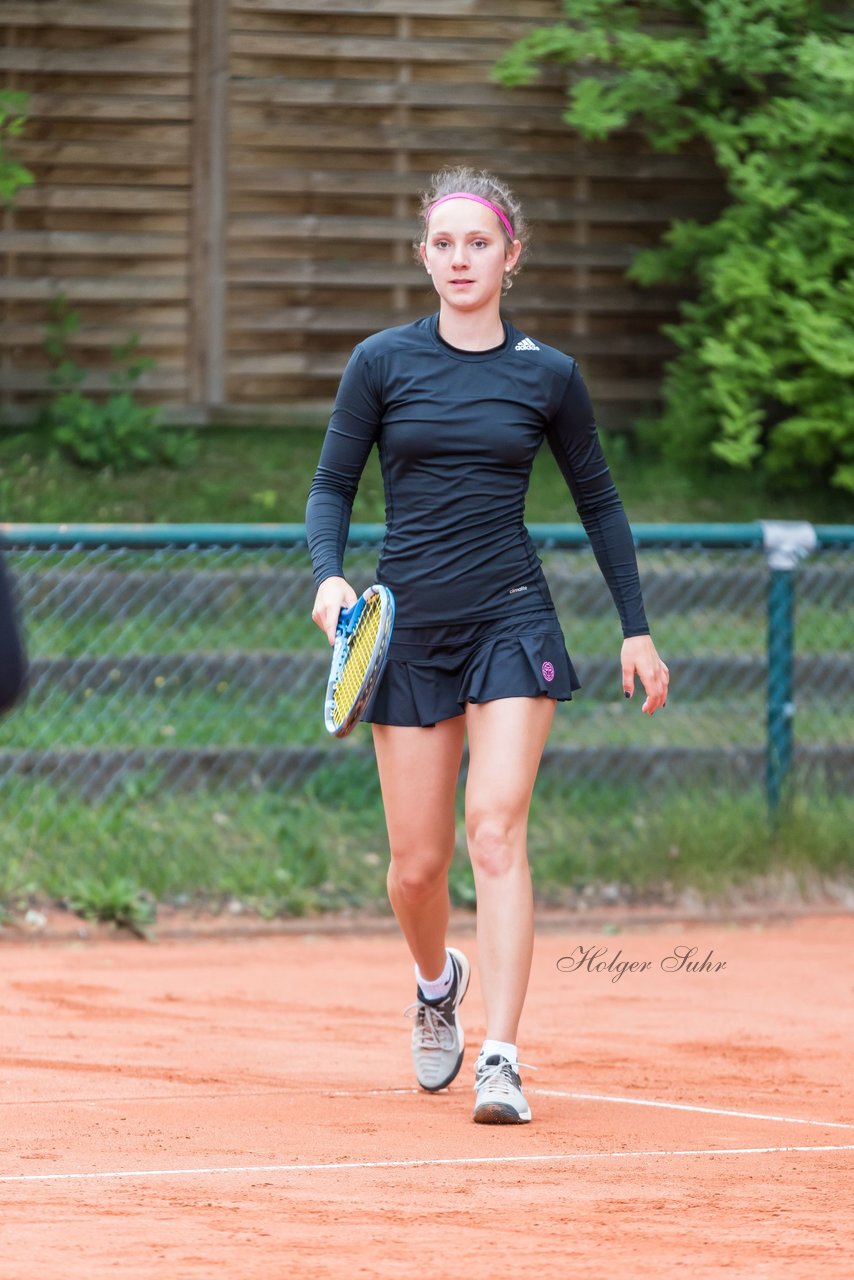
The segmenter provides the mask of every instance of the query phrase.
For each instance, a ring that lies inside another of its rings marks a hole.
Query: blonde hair
[[[427,214],[432,205],[443,197],[457,193],[465,193],[481,197],[500,208],[513,228],[514,237],[510,237],[499,219],[507,250],[513,245],[513,238],[520,241],[523,247],[518,260],[512,269],[505,272],[502,292],[506,293],[512,286],[513,277],[519,272],[527,246],[529,230],[519,202],[507,185],[486,171],[464,166],[442,169],[432,176],[429,188],[422,193],[420,210],[421,216],[418,238],[413,244],[420,261],[419,247],[424,238]]]

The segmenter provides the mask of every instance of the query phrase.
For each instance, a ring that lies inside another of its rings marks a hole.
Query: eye
[[[439,237],[433,241],[434,247],[439,249],[446,248],[449,243],[447,239]]]
[[[483,239],[479,238],[473,242],[476,248],[481,248],[488,247],[489,242]]]

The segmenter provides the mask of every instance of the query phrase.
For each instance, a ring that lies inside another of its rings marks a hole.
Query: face
[[[517,239],[508,249],[506,237],[496,213],[477,202],[459,198],[442,203],[431,215],[420,250],[421,258],[443,303],[465,311],[472,311],[497,304],[500,297],[504,273],[515,265],[521,251],[521,244]]]

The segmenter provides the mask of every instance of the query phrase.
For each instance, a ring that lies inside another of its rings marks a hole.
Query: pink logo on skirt
[[[555,670],[551,662],[544,661],[541,668],[542,674],[546,681],[551,682],[554,678],[555,674]]]

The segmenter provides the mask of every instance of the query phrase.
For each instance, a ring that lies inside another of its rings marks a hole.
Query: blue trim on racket
[[[348,735],[359,720],[384,670],[395,616],[395,603],[393,593],[381,584],[373,584],[350,608],[341,610],[337,624],[324,707],[324,721],[327,731],[335,737],[342,738]],[[366,669],[350,706],[342,706],[340,700],[340,683],[350,656],[352,642],[369,599],[375,595],[380,596],[380,612],[376,635]]]

